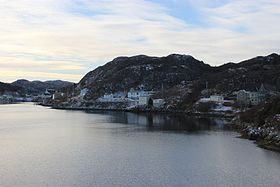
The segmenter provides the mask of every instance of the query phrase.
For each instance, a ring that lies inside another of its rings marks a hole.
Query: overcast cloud
[[[219,65],[231,61],[236,62],[259,55],[266,55],[274,52],[279,53],[280,35],[280,0],[224,0],[220,1],[192,0],[155,0],[151,1],[135,0],[0,0],[0,81],[9,82],[20,78],[45,80],[50,79],[63,79],[73,81],[77,81],[86,73],[118,56],[128,56],[142,54],[157,56],[165,56],[171,53],[189,54],[200,60],[212,65]]]

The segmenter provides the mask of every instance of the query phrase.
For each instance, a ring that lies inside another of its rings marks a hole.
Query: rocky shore
[[[45,105],[39,104],[43,106],[48,106],[54,109],[67,110],[73,110],[92,111],[121,111],[125,112],[142,113],[153,113],[172,114],[179,114],[191,116],[204,117],[212,117],[223,118],[227,118],[231,119],[235,117],[236,116],[232,113],[214,112],[208,112],[188,111],[171,109],[148,108],[148,107],[131,108],[127,108],[105,107],[107,108],[99,107],[81,107],[65,106]]]
[[[259,125],[255,123],[251,123],[243,122],[238,118],[237,120],[237,118],[233,120],[233,123],[237,130],[241,133],[241,137],[249,139],[255,141],[256,144],[260,147],[271,150],[275,151],[280,152],[280,129],[279,131],[280,123],[280,119],[277,115],[273,118],[268,120],[267,119],[264,125],[260,126]]]

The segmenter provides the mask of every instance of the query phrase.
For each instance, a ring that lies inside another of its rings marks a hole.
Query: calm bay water
[[[156,115],[142,115],[120,112],[108,112],[88,113],[80,111],[71,111],[55,110],[29,104],[20,104],[16,105],[0,105],[0,186],[70,186],[98,186],[102,187],[113,186],[154,186],[159,187],[168,186],[231,186],[254,187],[259,186],[280,187],[280,154],[259,148],[250,141],[237,138],[238,134],[229,130],[224,121],[219,120],[193,119],[178,116]]]

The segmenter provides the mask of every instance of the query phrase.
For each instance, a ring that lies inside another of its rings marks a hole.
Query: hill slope
[[[46,82],[40,81],[30,81],[23,79],[21,79],[11,83],[12,86],[21,87],[24,92],[30,94],[35,94],[42,93],[47,89],[53,89],[57,90],[65,87],[72,86],[74,83],[69,82],[65,81],[58,80],[50,81],[44,81]]]
[[[5,91],[10,92],[20,92],[22,91],[22,87],[16,86],[6,83],[0,82],[0,94],[4,93]]]
[[[258,57],[247,60],[236,64],[230,63],[218,67],[212,68],[215,70],[214,73],[209,73],[201,77],[204,81],[208,81],[210,87],[215,89],[223,93],[226,92],[230,92],[242,89],[251,90],[251,91],[255,90],[260,87],[261,84],[264,84],[266,88],[276,91],[280,91],[280,56],[276,54],[272,54],[264,57]]]
[[[113,93],[119,91],[127,91],[131,88],[142,88],[148,90],[152,90],[169,89],[184,82],[199,79],[200,75],[211,70],[210,66],[190,56],[173,54],[166,57],[150,57],[142,55],[131,57],[119,57],[104,65],[88,73],[78,84],[77,89],[80,90],[87,87],[90,90],[86,96],[86,100],[94,99],[106,93]]]
[[[237,63],[229,63],[217,67],[213,67],[188,55],[183,55],[173,54],[165,57],[152,57],[141,55],[130,57],[119,57],[96,69],[86,74],[76,86],[74,92],[68,93],[72,98],[79,95],[81,91],[86,88],[88,90],[86,94],[83,98],[83,102],[93,102],[99,97],[104,95],[121,91],[123,92],[128,91],[132,88],[139,89],[159,91],[162,97],[178,109],[184,109],[190,106],[200,98],[203,90],[207,87],[212,92],[208,94],[220,93],[226,96],[241,89],[252,90],[256,90],[263,83],[268,90],[280,91],[280,58],[278,54],[273,54],[263,57],[258,57]]]

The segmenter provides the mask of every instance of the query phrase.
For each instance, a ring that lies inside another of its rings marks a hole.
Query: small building
[[[141,96],[140,95],[138,104],[141,105],[148,105],[150,97],[148,96]]]
[[[262,93],[258,92],[249,92],[249,97],[251,105],[257,105],[264,101],[265,99],[265,97]]]
[[[200,99],[199,102],[204,103],[210,102],[219,103],[224,103],[225,101],[223,96],[219,95],[212,95],[209,97],[205,97]]]
[[[257,105],[264,101],[265,99],[265,94],[264,94],[260,92],[254,92],[242,90],[241,90],[237,92],[237,102],[240,104],[248,106],[249,105]]]
[[[101,97],[96,100],[99,102],[126,102],[127,99],[125,98],[126,94],[123,92],[115,92],[117,93],[105,94]]]
[[[130,89],[130,90],[127,95],[129,99],[136,99],[136,100],[140,98],[138,97],[147,97],[153,95],[154,93],[153,91],[149,91],[139,90]]]
[[[114,95],[112,94],[104,94],[103,98],[106,100],[111,101],[114,97]]]
[[[66,98],[66,94],[65,93],[56,91],[52,96],[52,100],[61,100],[65,98]]]
[[[153,102],[153,106],[157,108],[162,108],[163,107],[165,103],[164,99],[154,99]]]
[[[126,93],[124,92],[115,92],[113,95],[114,98],[118,98],[122,99],[126,98]]]
[[[133,99],[137,99],[142,96],[142,97],[147,96],[148,96],[148,93],[144,92],[146,91],[141,90],[137,90],[131,89],[128,93],[128,98]]]
[[[224,97],[220,95],[211,95],[210,98],[211,103],[212,102],[223,103],[224,101]]]
[[[250,103],[249,96],[248,92],[244,90],[241,90],[237,92],[236,95],[236,99],[239,104],[245,105],[249,105]]]

